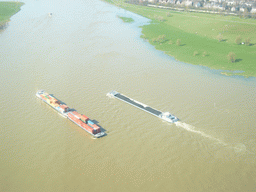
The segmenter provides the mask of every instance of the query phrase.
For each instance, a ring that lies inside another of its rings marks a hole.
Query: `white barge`
[[[156,116],[161,119],[171,123],[174,123],[178,121],[179,119],[175,116],[168,112],[162,112],[158,110],[152,108],[142,103],[128,97],[124,95],[119,93],[116,91],[112,91],[108,93],[107,92],[107,96],[114,98],[116,98],[127,103],[136,107],[151,114],[152,115]]]

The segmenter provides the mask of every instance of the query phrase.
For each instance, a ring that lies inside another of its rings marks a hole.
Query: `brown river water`
[[[256,82],[256,78],[229,77],[221,75],[219,71],[179,62],[157,50],[147,42],[140,38],[141,30],[138,26],[149,23],[147,19],[97,0],[93,1],[89,0],[60,1],[24,0],[25,4],[20,12],[12,17],[8,27],[0,32],[0,86],[1,90],[0,99],[0,191],[20,192],[25,191],[145,191],[203,191],[256,191],[256,185]],[[36,98],[35,94],[38,89],[43,89],[65,102],[69,106],[97,121],[108,135],[97,140],[67,119],[62,117],[48,106]],[[174,113],[181,121],[176,124],[170,124],[116,99],[107,98],[106,94],[113,90],[117,91],[159,110]],[[117,15],[135,18],[132,24],[122,22]]]

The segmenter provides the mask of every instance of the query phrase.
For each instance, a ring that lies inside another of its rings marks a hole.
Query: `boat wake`
[[[211,140],[216,142],[221,145],[232,149],[236,153],[240,153],[247,152],[251,154],[255,154],[254,153],[246,149],[246,146],[244,144],[240,143],[234,146],[235,145],[232,145],[228,144],[221,140],[205,133],[197,130],[194,130],[197,128],[193,126],[185,123],[183,122],[177,121],[179,122],[175,122],[175,124],[178,128],[179,127],[186,129],[186,130],[200,135]]]
[[[197,128],[193,126],[185,123],[183,122],[177,121],[179,122],[175,122],[175,124],[178,128],[179,127],[186,129],[186,130],[191,132],[196,133],[206,138],[208,138],[212,140],[216,141],[224,145],[225,145],[227,144],[222,141],[203,132],[196,130],[194,129]]]

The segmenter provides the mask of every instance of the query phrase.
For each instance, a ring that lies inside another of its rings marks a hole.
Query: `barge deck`
[[[173,115],[172,115],[168,112],[164,112],[164,113],[160,111],[146,105],[140,102],[130,98],[122,94],[117,92],[118,91],[112,91],[108,93],[107,96],[116,98],[129,104],[138,108],[151,114],[152,115],[156,116],[171,123],[178,121],[178,118]]]

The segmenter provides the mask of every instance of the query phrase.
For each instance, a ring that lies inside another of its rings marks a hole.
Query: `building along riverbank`
[[[226,16],[202,13],[180,12],[152,7],[130,4],[126,3],[121,0],[117,1],[106,1],[125,9],[145,17],[151,19],[151,24],[149,25],[142,26],[142,37],[148,40],[148,42],[155,46],[156,49],[163,51],[177,60],[192,64],[206,66],[213,69],[223,70],[223,74],[230,75],[242,75],[246,77],[252,76],[256,77],[256,67],[255,63],[256,55],[256,21],[253,19],[245,19],[232,16]],[[228,56],[230,53],[234,53],[235,57],[232,62]]]

